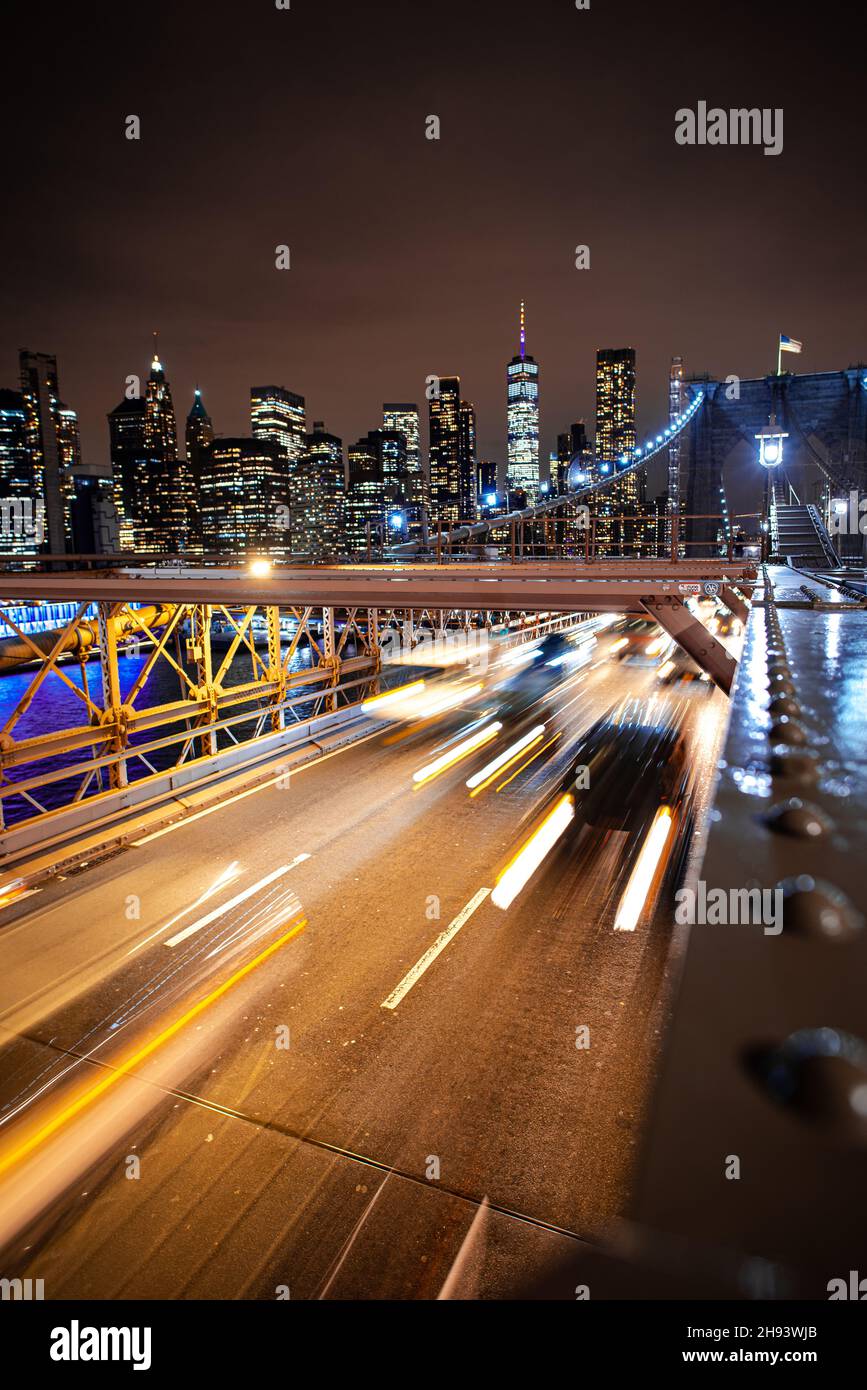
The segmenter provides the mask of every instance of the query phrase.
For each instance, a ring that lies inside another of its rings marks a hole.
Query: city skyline
[[[72,473],[106,478],[114,457],[121,458],[127,446],[116,430],[131,429],[139,441],[138,454],[156,459],[160,470],[177,471],[177,498],[151,498],[144,511],[157,509],[154,522],[139,514],[141,525],[132,528],[130,519],[137,509],[126,500],[126,521],[121,517],[121,546],[131,546],[133,528],[138,537],[137,548],[151,548],[154,523],[165,534],[185,532],[178,519],[185,508],[191,523],[198,509],[196,478],[200,477],[199,438],[191,426],[198,418],[216,441],[270,440],[279,446],[294,471],[305,465],[291,486],[295,533],[312,538],[314,514],[321,515],[317,500],[306,522],[302,514],[306,498],[314,493],[301,482],[301,473],[310,473],[307,445],[313,432],[325,429],[321,416],[327,413],[329,438],[342,446],[347,504],[352,487],[351,438],[330,427],[336,410],[313,412],[305,395],[283,385],[251,386],[246,390],[247,414],[234,434],[224,427],[223,401],[211,402],[197,381],[188,400],[176,390],[174,370],[165,362],[154,331],[149,374],[127,373],[122,401],[107,413],[106,450],[99,460],[88,459],[80,447],[82,421],[74,401],[56,400],[58,450],[66,466],[63,476],[68,506],[72,496]],[[422,469],[418,484],[385,493],[383,517],[394,501],[403,506],[428,501],[430,518],[453,522],[475,516],[479,506],[488,506],[478,492],[478,465],[490,462],[477,442],[486,430],[478,428],[475,404],[467,400],[460,377],[438,377],[443,392],[455,391],[451,471],[440,472],[449,480],[445,488],[432,485],[430,466],[436,474],[429,423],[435,403],[427,399],[399,404],[385,402],[367,412],[368,428],[359,430],[359,446],[391,426],[405,428],[410,474]],[[672,372],[677,371],[685,393],[693,374],[680,354],[672,356],[665,384],[666,407],[647,430],[635,405],[642,399],[644,383],[633,347],[596,348],[593,406],[576,421],[598,459],[608,459],[614,465],[630,454],[635,438],[662,429],[672,412]],[[599,510],[631,513],[664,494],[671,475],[665,454],[598,497]],[[562,420],[540,429],[538,453],[540,488],[537,501],[564,476],[564,441],[577,430],[574,418],[571,426]],[[606,372],[600,364],[623,359],[629,363],[630,380],[625,401],[626,431],[619,446],[609,437]],[[737,514],[756,510],[756,475],[748,459],[733,457],[727,466],[725,478],[729,511]],[[519,465],[520,478],[512,474],[508,444],[497,459],[499,507],[509,505],[505,490],[528,485],[524,467]],[[65,373],[55,354],[20,350],[19,372],[30,359],[46,362],[52,380],[64,374],[63,395],[68,396]],[[540,402],[544,421],[544,371],[529,353],[525,359],[534,366],[537,397],[529,406],[538,419]],[[521,301],[519,352],[508,365],[510,374],[524,365],[524,305]],[[506,435],[514,407],[508,398],[500,404]],[[127,498],[129,483],[115,467],[116,488]],[[838,362],[825,370],[840,371],[844,364]],[[141,398],[130,397],[137,381]],[[16,491],[13,469],[9,476],[12,492]],[[66,515],[67,543],[73,540]],[[418,524],[418,511],[413,509],[413,525]]]
[[[105,443],[103,415],[121,383],[115,364],[139,362],[157,326],[179,401],[197,384],[220,409],[219,430],[231,437],[246,428],[245,387],[275,379],[306,396],[310,412],[346,440],[373,426],[382,399],[420,400],[420,385],[431,372],[460,374],[477,411],[479,456],[505,458],[501,367],[513,344],[515,306],[523,297],[531,314],[533,350],[543,369],[543,462],[561,429],[593,411],[593,353],[598,346],[631,344],[640,370],[639,431],[664,417],[670,357],[681,354],[692,370],[754,377],[772,369],[776,333],[793,330],[806,341],[811,367],[857,360],[867,280],[855,218],[841,218],[833,257],[825,256],[828,205],[863,205],[864,189],[850,178],[861,151],[857,95],[835,76],[847,59],[828,28],[811,53],[834,97],[788,109],[783,153],[680,145],[675,141],[675,113],[690,99],[696,56],[701,55],[702,97],[724,92],[735,68],[734,101],[780,106],[798,85],[799,38],[756,7],[734,2],[711,42],[688,32],[647,61],[658,16],[635,2],[581,12],[550,0],[529,33],[509,23],[510,6],[443,9],[461,20],[461,58],[446,69],[427,40],[426,19],[386,2],[373,26],[362,12],[305,9],[246,15],[241,65],[232,5],[176,9],[171,38],[143,27],[118,64],[114,25],[101,25],[97,5],[85,17],[57,10],[39,103],[27,116],[30,159],[17,168],[10,215],[0,229],[8,277],[4,306],[6,362],[24,345],[56,354],[63,366],[64,393],[80,412],[84,460],[98,462]],[[326,101],[318,65],[302,55],[334,52],[340,102]],[[520,32],[522,107],[533,120],[516,120],[512,72]],[[17,13],[7,20],[10,49],[28,44],[29,20]],[[11,123],[23,97],[15,69],[2,96]],[[75,124],[63,118],[81,88],[93,93]],[[608,53],[618,51],[617,102],[610,101]],[[606,111],[604,160],[588,137]],[[127,140],[124,121],[131,111],[141,118],[140,140]],[[806,184],[814,191],[792,220],[785,211]],[[291,250],[291,269],[275,269],[275,247]],[[578,244],[590,247],[589,270],[574,266]],[[439,140],[425,138],[429,113],[440,118]],[[387,77],[391,100],[383,105],[372,95]],[[231,75],[238,100],[226,104],[221,89]],[[171,107],[152,99],[170,85]],[[47,157],[53,179],[39,181]]]

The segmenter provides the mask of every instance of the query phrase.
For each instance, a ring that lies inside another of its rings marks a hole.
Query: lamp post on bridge
[[[762,558],[764,562],[768,559],[770,505],[772,496],[771,476],[773,471],[782,465],[785,439],[789,437],[787,432],[780,429],[777,424],[776,415],[772,412],[767,425],[754,436],[759,442],[759,460],[765,471],[763,506],[762,537]]]

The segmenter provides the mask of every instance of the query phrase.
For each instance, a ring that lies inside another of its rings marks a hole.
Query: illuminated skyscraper
[[[532,502],[538,493],[540,484],[539,453],[539,369],[534,357],[526,355],[525,314],[523,301],[520,311],[519,353],[509,361],[507,369],[507,393],[508,477],[509,487],[526,491]]]
[[[304,504],[293,519],[292,550],[316,558],[337,557],[343,547],[344,509],[346,493],[342,440],[326,432],[324,422],[314,422],[313,429],[306,437],[304,454],[297,467],[297,475],[305,496]]]
[[[190,537],[194,543],[201,543],[201,523],[199,494],[203,467],[210,447],[215,437],[212,421],[204,405],[200,389],[195,387],[194,400],[187,417],[185,429],[187,501]]]
[[[282,448],[291,465],[303,456],[305,448],[306,420],[305,398],[280,386],[251,387],[251,425],[253,438],[275,442]]]
[[[420,443],[420,429],[418,408],[415,403],[384,403],[383,408],[383,428],[388,431],[398,431],[404,434],[406,441],[407,498],[410,503],[419,504],[429,504],[429,490],[428,481],[422,466]]]
[[[70,476],[81,469],[82,460],[78,417],[76,411],[61,401],[57,401],[56,414],[58,447],[62,472]]]
[[[407,462],[407,439],[402,431],[389,429],[370,431],[368,436],[381,458],[386,504],[405,505],[409,502],[409,480]]]
[[[476,420],[474,406],[469,402],[461,400],[459,412],[459,511],[461,520],[472,521],[476,519],[478,502],[477,489],[478,483],[476,453]]]
[[[138,500],[139,514],[134,520],[146,548],[157,553],[174,553],[185,549],[187,538],[187,497],[186,474],[183,463],[178,460],[176,423],[170,384],[167,380],[155,340],[154,353],[145,392],[144,443],[147,464],[141,476]]]
[[[290,552],[289,531],[278,526],[278,507],[286,505],[285,486],[285,455],[279,445],[271,441],[242,437],[216,439],[207,451],[203,462],[199,494],[203,548],[205,554],[260,555],[282,558]]]
[[[205,453],[214,440],[215,435],[212,421],[204,405],[201,389],[195,387],[194,400],[187,417],[185,431],[185,441],[188,465],[194,477],[198,478]]]
[[[565,495],[570,489],[570,467],[572,471],[573,484],[570,490],[577,490],[577,486],[590,481],[589,472],[589,460],[592,455],[592,449],[587,438],[584,420],[573,423],[567,432],[557,435],[556,472],[556,479],[552,471],[552,484],[556,482],[557,495]],[[582,476],[586,471],[587,477]]]
[[[73,494],[70,508],[71,526],[71,541],[73,552],[80,554],[115,554],[119,548],[119,517],[114,495],[114,481],[107,467],[99,468],[82,465],[73,477]]]
[[[144,494],[148,457],[145,441],[145,402],[142,396],[124,397],[108,416],[110,443],[110,455],[119,511],[121,515],[120,534],[122,547],[142,551],[147,548],[148,540],[143,519],[145,512]]]
[[[4,505],[3,524],[0,530],[0,555],[31,553],[36,547],[36,536],[28,533],[28,528],[15,521],[15,502],[21,503],[21,522],[26,517],[31,521],[31,533],[36,516],[33,470],[27,436],[27,412],[23,396],[16,391],[2,389],[0,393],[0,499]]]
[[[46,536],[49,552],[60,555],[65,551],[68,525],[66,500],[69,494],[70,480],[63,467],[64,454],[69,452],[71,444],[68,418],[62,422],[59,415],[60,403],[58,384],[57,361],[53,355],[22,350],[20,354],[21,390],[25,405],[28,447],[32,461],[34,497],[44,499]]]
[[[159,357],[155,334],[154,354],[146,388],[145,403],[145,441],[150,457],[169,463],[177,460],[177,436],[175,416],[170,385]]]
[[[438,394],[429,400],[429,432],[431,505],[434,518],[445,522],[460,519],[460,410],[461,402],[460,377],[444,377],[438,378]]]
[[[309,503],[303,470],[299,467],[306,448],[306,413],[304,397],[279,386],[251,387],[251,425],[253,438],[277,444],[283,459],[283,505],[288,506],[292,520],[292,528],[285,530],[283,539],[288,548],[293,543],[289,529],[297,529]]]
[[[596,413],[597,417],[596,446],[599,457],[607,461],[632,460],[636,439],[635,412],[635,386],[636,382],[635,351],[632,347],[619,349],[600,349],[597,353],[596,382]]]
[[[348,448],[348,487],[345,506],[346,549],[351,553],[366,553],[369,538],[372,545],[376,546],[384,536],[386,521],[386,489],[383,468],[383,454],[377,443],[377,431],[373,431]]]
[[[635,405],[636,372],[634,348],[598,349],[596,372],[596,452],[604,472],[606,465],[613,472],[633,461],[636,438]],[[637,517],[643,500],[644,486],[643,470],[637,469],[598,494],[590,506],[600,519],[597,528],[597,541],[601,553],[630,553],[634,530],[634,522],[623,522],[622,517]]]

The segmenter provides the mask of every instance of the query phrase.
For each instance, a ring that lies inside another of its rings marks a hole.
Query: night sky
[[[219,434],[249,433],[249,385],[275,381],[306,396],[309,421],[321,419],[348,443],[379,423],[383,400],[424,400],[425,375],[457,373],[477,410],[479,457],[505,458],[505,363],[516,349],[518,301],[527,302],[528,349],[541,364],[542,457],[572,419],[594,416],[594,349],[631,344],[638,350],[639,426],[653,428],[665,413],[668,358],[680,352],[689,371],[759,375],[774,367],[778,330],[805,341],[797,371],[834,370],[867,355],[862,9],[832,2],[803,12],[777,3],[681,5],[594,0],[586,13],[567,0],[364,3],[294,0],[285,12],[271,1],[134,3],[21,5],[4,19],[4,120],[3,321],[0,385],[16,386],[19,347],[57,353],[63,397],[79,411],[86,462],[108,458],[107,411],[120,399],[127,372],[146,374],[155,327],[181,421],[198,381]],[[757,148],[684,148],[675,143],[675,111],[704,99],[712,106],[784,107],[784,151],[773,159]],[[277,243],[291,246],[291,271],[273,267]],[[574,247],[590,244],[591,270],[574,269]],[[123,137],[128,114],[142,118],[141,141]],[[442,120],[439,142],[424,138],[429,113]]]

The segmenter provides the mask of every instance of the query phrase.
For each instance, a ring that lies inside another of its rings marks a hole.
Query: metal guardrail
[[[34,666],[0,733],[0,834],[10,824],[51,827],[70,806],[86,801],[98,817],[105,803],[132,784],[153,786],[198,765],[216,776],[224,765],[237,766],[236,748],[243,744],[254,760],[273,735],[342,709],[350,709],[378,689],[383,666],[381,628],[397,625],[402,640],[414,641],[459,626],[469,630],[470,616],[452,610],[339,607],[302,607],[176,603],[159,610],[161,627],[152,626],[154,608],[144,616],[128,602],[101,599],[97,601],[99,695],[91,694],[87,657],[94,656],[93,621],[83,617],[90,603],[80,602],[72,619],[40,646],[22,633],[20,640],[31,647]],[[50,683],[60,683],[80,705],[84,721],[54,728],[47,712],[42,732],[17,736],[22,719],[37,717]],[[122,633],[134,635],[150,648],[132,685],[122,691],[119,663]],[[576,614],[522,614],[509,640],[527,640],[573,619]],[[178,699],[150,704],[150,679],[158,668],[178,682]],[[225,652],[212,647],[214,617],[220,618],[233,634]],[[267,653],[258,651],[252,623],[262,613],[267,629]],[[311,665],[293,671],[290,665],[303,643],[309,648]],[[234,662],[239,655],[250,662],[251,677],[239,678]],[[281,632],[280,615],[291,617],[295,627],[288,641]],[[78,661],[80,684],[72,679],[61,657]],[[78,641],[80,627],[85,626],[87,641]],[[188,629],[184,653],[181,632]]]

